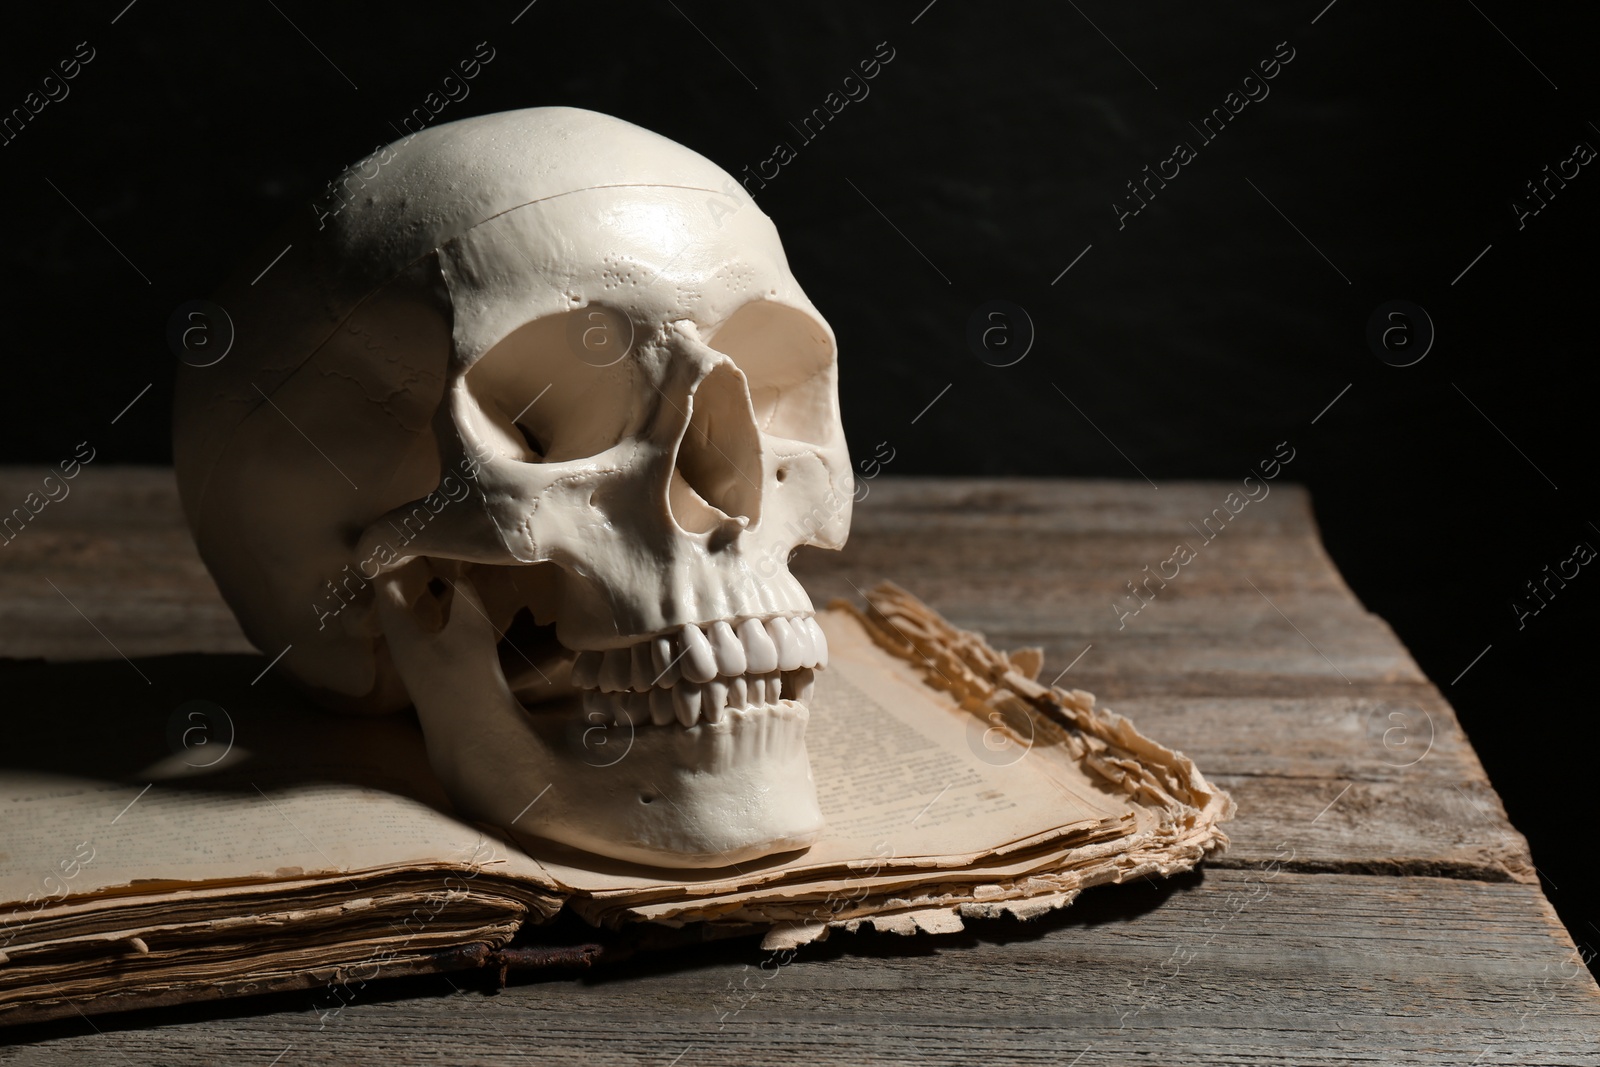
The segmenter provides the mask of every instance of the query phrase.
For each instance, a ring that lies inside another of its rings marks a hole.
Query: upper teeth
[[[573,684],[584,691],[584,710],[637,723],[651,721],[664,726],[675,719],[687,728],[700,720],[720,722],[726,708],[774,706],[781,700],[807,701],[811,695],[814,671],[828,665],[827,640],[817,621],[809,616],[719,620],[701,625],[687,624],[676,630],[626,647],[579,653],[570,672]]]

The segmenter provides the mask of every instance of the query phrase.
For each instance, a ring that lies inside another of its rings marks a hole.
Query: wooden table
[[[1185,751],[1239,803],[1229,851],[1186,879],[1094,889],[1070,909],[1031,925],[991,922],[945,937],[837,936],[768,978],[750,941],[647,956],[596,972],[517,982],[494,996],[474,977],[399,979],[353,1004],[322,1031],[305,995],[0,1031],[0,1063],[380,1064],[550,1062],[594,1064],[833,1063],[1261,1063],[1600,1064],[1600,993],[1541,891],[1523,839],[1512,827],[1449,707],[1383,621],[1363,610],[1321,548],[1304,491],[1281,484],[1205,544],[1192,528],[1236,487],[1225,484],[883,479],[872,481],[843,554],[805,553],[796,566],[819,602],[891,578],[1000,647],[1043,645],[1046,681],[1071,665],[1064,682],[1091,690],[1153,737]],[[170,471],[90,468],[0,553],[0,655],[115,660],[183,651],[248,652],[183,530]],[[1183,540],[1197,555],[1135,616],[1125,583],[1154,572]],[[20,501],[44,471],[0,469],[0,501]]]

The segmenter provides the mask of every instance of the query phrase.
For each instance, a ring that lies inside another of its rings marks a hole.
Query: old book
[[[169,707],[124,691],[93,700],[49,689],[63,665],[36,664],[13,681],[11,730],[0,758],[0,1023],[294,989],[313,989],[318,1009],[332,1015],[362,985],[382,978],[483,965],[525,925],[548,921],[564,908],[600,928],[658,927],[764,934],[764,947],[781,951],[861,924],[901,932],[960,930],[962,917],[1033,916],[1066,905],[1087,886],[1186,870],[1227,841],[1219,826],[1233,806],[1185,757],[1150,740],[1084,692],[1040,685],[1038,650],[1003,653],[947,622],[901,589],[880,586],[865,611],[838,601],[819,616],[833,651],[813,704],[807,740],[829,830],[809,851],[702,873],[639,869],[457,820],[432,776],[414,720],[332,718],[270,688],[207,678],[221,657],[181,657],[173,672],[213,695],[228,687],[227,736],[170,740],[186,721]]]

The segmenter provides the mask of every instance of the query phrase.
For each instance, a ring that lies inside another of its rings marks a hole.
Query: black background
[[[484,41],[496,57],[437,121],[526,106],[565,104],[616,114],[695,148],[738,176],[788,141],[798,154],[755,196],[782,233],[795,273],[841,338],[845,423],[856,456],[891,440],[894,473],[1237,479],[1285,438],[1298,450],[1288,476],[1311,487],[1327,547],[1364,604],[1388,620],[1457,709],[1516,825],[1530,837],[1546,890],[1581,947],[1600,943],[1592,877],[1596,731],[1589,669],[1600,581],[1586,569],[1521,630],[1511,606],[1529,580],[1600,537],[1589,432],[1595,420],[1588,367],[1598,176],[1589,165],[1520,229],[1511,203],[1582,141],[1600,148],[1590,26],[1549,5],[1337,2],[1237,5],[895,3],[768,7],[685,0],[627,4],[332,5],[286,0],[208,6],[183,0],[116,0],[7,15],[0,57],[0,110],[14,107],[85,40],[96,58],[0,152],[7,356],[0,461],[57,462],[89,437],[107,462],[167,462],[172,355],[163,338],[169,314],[241,264],[268,264],[270,229],[311,204],[343,167],[397,136],[395,125]],[[1438,333],[1428,357],[1407,368],[1382,362],[1364,339],[1372,310],[1396,298],[1424,306]],[[1005,368],[985,364],[966,343],[973,311],[995,298],[1026,308],[1037,334],[1026,360]],[[1211,145],[1191,129],[1282,42],[1295,56]],[[883,43],[895,58],[808,144],[792,128]],[[1112,204],[1183,140],[1199,157],[1121,229]],[[107,424],[149,382],[155,385],[113,428]]]

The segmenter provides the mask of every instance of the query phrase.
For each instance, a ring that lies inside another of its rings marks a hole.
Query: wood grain
[[[0,1053],[0,1063],[270,1063],[323,1062],[381,1067],[437,1062],[634,1065],[934,1063],[938,1064],[1350,1064],[1595,1064],[1600,1011],[1588,974],[1561,945],[1560,928],[1535,888],[1506,882],[1213,870],[1175,885],[1106,886],[1059,915],[1031,926],[988,922],[938,940],[859,936],[809,949],[788,966],[743,944],[705,948],[686,960],[646,959],[587,976],[549,979],[488,995],[471,978],[438,976],[397,982],[385,1000],[358,1000],[323,1028],[306,995],[264,999],[242,1018],[239,1006],[215,1005],[200,1019],[173,1012],[138,1018],[98,1017],[99,1035],[78,1019],[17,1035],[35,1043]]]
[[[1523,838],[1510,825],[1453,713],[1386,625],[1357,602],[1319,544],[1307,494],[1284,483],[1237,515],[1208,543],[1194,529],[1236,485],[993,480],[895,480],[872,480],[844,553],[803,552],[794,565],[819,602],[890,578],[1000,647],[1043,646],[1045,679],[1089,690],[1162,742],[1184,750],[1239,802],[1232,849],[1186,880],[1105,887],[1038,925],[981,923],[964,934],[938,938],[838,937],[778,969],[748,941],[643,957],[584,976],[527,982],[487,997],[473,977],[398,979],[321,1030],[303,997],[95,1020],[0,1034],[30,1044],[0,1051],[0,1063],[166,1062],[411,1064],[440,1062],[727,1063],[1274,1063],[1600,1064],[1600,992],[1539,889]],[[249,650],[188,542],[168,470],[91,468],[0,552],[0,656],[109,660],[174,653]],[[1156,571],[1182,541],[1196,552],[1135,616],[1127,584]],[[0,468],[0,500],[19,499],[44,472]]]

